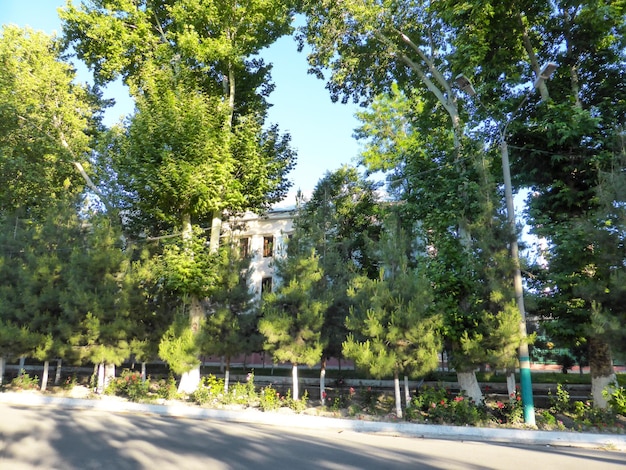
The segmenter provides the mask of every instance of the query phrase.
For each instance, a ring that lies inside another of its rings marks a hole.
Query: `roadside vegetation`
[[[311,400],[306,386],[299,399],[294,399],[289,388],[284,388],[284,380],[289,370],[275,369],[276,383],[257,385],[253,371],[242,375],[245,379],[225,387],[225,379],[211,373],[204,375],[198,388],[190,395],[178,393],[176,379],[172,375],[154,378],[149,376],[144,380],[138,371],[124,369],[118,378],[111,379],[103,394],[138,403],[169,404],[176,402],[208,408],[239,410],[256,409],[265,412],[288,412],[340,418],[442,425],[517,428],[546,430],[575,431],[624,434],[626,427],[626,374],[618,374],[620,386],[611,393],[604,394],[610,406],[606,409],[594,407],[592,401],[573,398],[567,388],[571,385],[590,385],[589,374],[573,374],[539,373],[532,377],[536,384],[549,384],[547,404],[536,409],[536,427],[524,425],[523,408],[520,394],[516,392],[507,397],[500,391],[491,390],[490,385],[502,384],[505,376],[478,372],[478,378],[487,380],[483,385],[485,400],[479,404],[446,381],[455,377],[448,373],[431,374],[429,378],[438,380],[425,382],[410,394],[403,418],[398,418],[395,412],[395,400],[393,391],[370,386],[350,386],[351,377],[357,378],[354,370],[346,370],[340,379],[330,380],[323,400]],[[96,392],[96,382],[93,377],[71,375],[59,385],[49,388],[46,393],[50,395],[72,396],[75,389],[83,389],[87,398],[102,399]],[[4,391],[35,391],[40,389],[38,377],[23,372],[4,387]],[[554,379],[566,379],[570,382],[559,382]]]

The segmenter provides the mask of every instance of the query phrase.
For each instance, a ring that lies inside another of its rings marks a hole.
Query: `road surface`
[[[51,407],[23,407],[0,404],[0,470],[47,469],[80,470],[103,469],[211,470],[234,469],[276,470],[285,469],[305,470],[310,469],[516,469],[534,470],[549,469],[585,470],[626,468],[626,452],[541,446],[523,446],[365,434],[346,431],[305,430],[201,420],[167,418],[147,415],[121,414],[90,410],[68,410]]]

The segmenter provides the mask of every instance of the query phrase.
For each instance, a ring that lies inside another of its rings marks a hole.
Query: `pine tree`
[[[321,333],[324,321],[324,315],[329,301],[322,295],[324,283],[319,257],[311,251],[308,256],[292,256],[282,261],[277,262],[277,273],[282,283],[275,291],[268,294],[262,299],[262,317],[259,322],[259,330],[265,337],[264,349],[270,352],[276,362],[292,364],[293,392],[292,396],[294,400],[299,399],[298,380],[298,365],[303,364],[312,366],[320,361],[324,347]]]
[[[433,292],[429,282],[410,259],[416,256],[415,246],[393,218],[385,225],[386,231],[381,238],[378,249],[382,265],[378,279],[372,279],[362,276],[354,280],[350,293],[354,300],[354,304],[346,321],[346,325],[351,333],[343,345],[343,351],[346,356],[353,359],[358,367],[363,369],[376,378],[382,378],[392,372],[394,380],[397,417],[402,418],[399,378],[400,373],[413,376],[423,376],[438,367],[438,354],[442,346],[441,336],[442,316],[433,312]]]

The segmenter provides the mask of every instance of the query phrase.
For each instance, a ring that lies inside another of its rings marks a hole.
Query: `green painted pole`
[[[510,242],[511,256],[514,263],[514,283],[515,295],[520,313],[520,323],[519,325],[522,342],[519,348],[520,376],[520,384],[524,414],[524,422],[529,425],[535,426],[535,414],[530,367],[529,350],[526,340],[527,335],[526,322],[526,317],[523,294],[523,289],[516,229],[509,160],[508,149],[504,134],[501,139],[501,152],[505,190],[505,195],[507,210],[507,216],[509,227],[511,231],[511,238]]]

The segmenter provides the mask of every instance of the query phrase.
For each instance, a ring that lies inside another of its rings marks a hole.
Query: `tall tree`
[[[289,2],[258,0],[239,2],[230,0],[208,4],[198,0],[142,1],[112,1],[94,0],[75,8],[70,3],[61,15],[67,40],[95,74],[96,82],[105,83],[120,75],[136,99],[138,112],[120,141],[114,139],[109,147],[113,152],[121,151],[119,156],[111,159],[114,171],[120,175],[124,192],[130,197],[128,213],[143,219],[138,231],[161,235],[160,230],[181,232],[183,246],[193,238],[193,225],[211,223],[210,252],[217,253],[222,213],[263,209],[282,198],[289,186],[286,176],[294,161],[288,135],[281,135],[275,126],[263,127],[268,105],[266,98],[272,88],[269,78],[270,66],[252,56],[291,30],[291,7]],[[189,286],[182,291],[189,297],[191,329],[197,331],[204,315],[198,292]],[[182,377],[181,389],[192,392],[200,380],[197,366]],[[188,246],[181,251],[191,260],[195,259]]]
[[[64,59],[60,40],[42,33],[10,26],[3,26],[0,41],[0,117],[0,212],[3,219],[3,238],[18,251],[5,253],[4,267],[14,264],[23,275],[15,276],[6,286],[5,295],[19,301],[13,313],[21,312],[18,319],[14,314],[4,315],[4,326],[13,331],[7,339],[12,351],[21,338],[31,345],[21,351],[47,360],[59,344],[63,342],[59,329],[65,323],[60,319],[57,295],[60,281],[59,273],[64,261],[62,254],[67,241],[67,221],[76,218],[77,198],[83,196],[85,187],[92,193],[100,194],[91,179],[92,173],[89,163],[94,134],[98,131],[102,103],[96,91],[75,82],[75,70]],[[27,339],[39,335],[33,344]]]
[[[407,99],[402,110],[396,107],[396,119],[390,124],[372,114],[369,120],[373,131],[363,129],[359,136],[373,139],[372,151],[363,155],[369,171],[385,171],[393,173],[392,188],[401,199],[412,196],[413,201],[431,196],[439,202],[430,206],[431,222],[438,227],[433,233],[428,226],[424,232],[437,235],[438,260],[445,271],[458,270],[459,275],[448,277],[449,318],[465,318],[457,324],[461,332],[475,327],[472,297],[472,272],[475,236],[470,228],[485,209],[479,193],[485,173],[480,168],[483,161],[482,155],[467,137],[464,125],[467,110],[458,99],[459,93],[454,84],[455,70],[451,60],[450,31],[434,3],[408,0],[386,0],[361,2],[305,2],[304,10],[307,16],[307,24],[301,31],[300,40],[308,42],[314,50],[309,57],[312,72],[321,77],[330,69],[327,85],[333,98],[370,103],[376,97],[389,96],[390,102],[379,102],[378,106],[383,108],[397,104],[397,96],[402,95]],[[478,401],[483,400],[474,372],[478,358],[466,355],[463,368],[459,363],[459,378],[468,392]],[[420,140],[404,139],[409,146],[402,147],[392,133],[396,130],[414,135],[427,130]],[[422,125],[413,130],[415,115],[420,115]],[[426,171],[433,174],[427,185],[421,180]],[[435,212],[444,216],[436,220]],[[420,209],[428,207],[425,200]],[[407,162],[418,162],[414,167]]]
[[[327,174],[318,182],[310,199],[299,206],[294,219],[294,232],[289,241],[287,252],[288,256],[300,256],[308,254],[312,248],[319,257],[320,266],[324,272],[323,281],[326,285],[323,295],[330,299],[325,313],[322,334],[325,344],[320,373],[320,395],[324,402],[325,386],[326,360],[331,357],[342,358],[342,345],[347,335],[345,320],[351,302],[347,295],[347,289],[352,278],[359,275],[375,278],[378,271],[377,263],[378,259],[372,256],[369,244],[379,238],[381,227],[380,215],[381,208],[376,191],[378,184],[366,181],[355,168],[346,166]]]
[[[550,93],[540,88],[542,101],[539,106],[534,99],[523,100],[510,84],[508,90],[520,108],[519,116],[511,122],[509,141],[514,149],[513,170],[518,183],[531,188],[529,203],[529,221],[537,235],[549,240],[548,262],[543,291],[551,293],[540,306],[555,320],[548,326],[556,336],[569,343],[584,342],[588,344],[595,405],[606,406],[600,390],[615,380],[608,338],[593,325],[594,304],[603,302],[602,287],[606,281],[605,273],[620,262],[602,257],[610,251],[600,245],[607,241],[602,224],[611,210],[603,216],[599,215],[600,205],[596,195],[601,185],[600,174],[621,165],[619,154],[613,148],[616,124],[624,121],[624,69],[625,19],[623,2],[582,1],[578,2],[552,2],[549,12],[536,17],[530,14],[522,15],[522,24],[528,36],[524,41],[525,62],[534,69],[533,56],[547,58],[559,64],[558,72],[550,84]],[[491,80],[485,87],[494,87]]]

